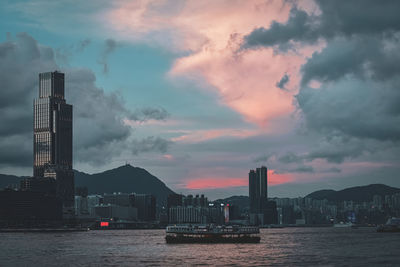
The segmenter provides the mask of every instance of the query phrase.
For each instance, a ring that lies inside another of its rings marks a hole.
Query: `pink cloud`
[[[235,187],[245,186],[249,185],[247,179],[241,178],[199,178],[195,179],[189,180],[185,186],[186,189],[213,189],[218,188]]]
[[[174,159],[173,155],[169,154],[164,154],[162,157],[167,160],[171,160]]]
[[[240,46],[243,42],[243,37],[257,27],[268,27],[273,20],[283,22],[287,20],[291,4],[285,1],[236,1],[224,0],[218,1],[206,0],[202,1],[188,0],[178,4],[174,1],[144,1],[122,2],[107,15],[115,30],[127,39],[135,41],[140,40],[178,50],[189,51],[188,55],[177,59],[169,74],[174,78],[180,77],[193,78],[205,85],[208,90],[217,90],[222,104],[228,106],[242,115],[244,119],[263,128],[270,127],[270,122],[279,118],[286,117],[294,111],[293,96],[297,91],[300,78],[299,68],[318,46],[298,49],[296,53],[290,52],[283,54],[277,54],[270,48],[250,50],[239,50]],[[288,90],[277,89],[276,84],[285,74],[289,75],[290,79],[287,85]],[[308,11],[313,9],[312,1],[305,0],[300,2]],[[159,42],[155,39],[160,38]]]
[[[171,139],[172,141],[177,142],[192,143],[196,143],[205,141],[221,137],[232,137],[243,138],[252,136],[256,135],[260,132],[256,130],[227,129],[213,129],[209,130],[196,130],[190,131],[192,130],[180,131],[185,134]]]
[[[184,185],[186,189],[213,189],[220,188],[239,187],[248,186],[248,177],[231,177],[217,176],[215,177],[187,178],[188,182]],[[268,170],[268,185],[276,185],[286,183],[292,181],[292,177],[288,174],[278,174],[273,170]]]

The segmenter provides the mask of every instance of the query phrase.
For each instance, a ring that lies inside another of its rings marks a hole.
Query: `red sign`
[[[103,227],[108,227],[109,226],[109,222],[100,222],[100,226]]]

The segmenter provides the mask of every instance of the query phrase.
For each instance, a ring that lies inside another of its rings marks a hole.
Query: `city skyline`
[[[49,4],[45,1],[5,1],[1,3],[0,44],[0,79],[2,83],[0,106],[0,174],[31,175],[33,162],[32,157],[32,100],[38,97],[37,73],[59,70],[65,74],[65,92],[68,103],[74,105],[74,156],[73,167],[81,172],[96,173],[120,166],[126,162],[147,169],[177,192],[196,194],[202,192],[213,198],[247,194],[248,170],[263,165],[268,166],[269,195],[295,197],[326,188],[341,189],[352,186],[379,183],[399,187],[400,123],[397,57],[399,22],[397,16],[398,2],[382,5],[370,0],[362,5],[377,13],[358,13],[357,1],[342,3],[318,1],[178,1],[153,1],[82,3],[77,7],[65,1]],[[357,14],[358,24],[353,24],[348,14]]]

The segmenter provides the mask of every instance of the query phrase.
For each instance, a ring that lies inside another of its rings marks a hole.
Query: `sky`
[[[18,1],[4,0],[0,4],[0,174],[32,175],[32,104],[38,93],[38,73],[59,70],[66,74],[66,101],[74,107],[74,169],[94,174],[126,163],[146,169],[178,193],[206,194],[210,199],[248,194],[248,171],[263,165],[268,167],[269,197],[292,197],[303,196],[319,189],[341,189],[351,186],[379,183],[400,187],[400,28],[400,1],[354,0],[350,1],[298,0],[135,0],[98,1],[48,0]]]

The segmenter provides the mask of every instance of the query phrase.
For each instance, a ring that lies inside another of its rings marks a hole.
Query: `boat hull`
[[[172,244],[185,243],[259,243],[260,241],[260,237],[258,236],[242,236],[238,237],[236,236],[232,237],[220,236],[216,235],[218,236],[166,236],[166,243]]]

